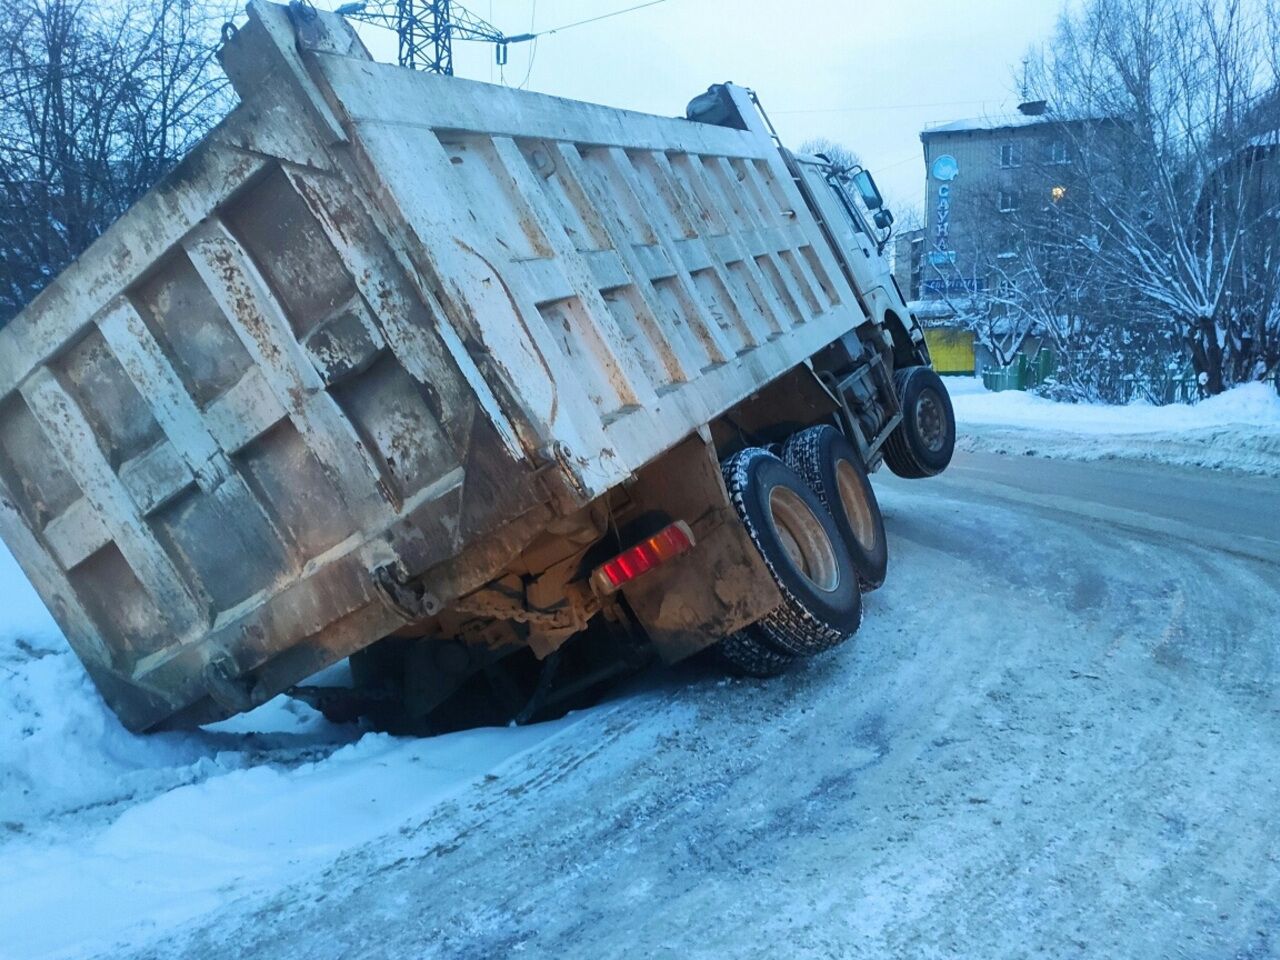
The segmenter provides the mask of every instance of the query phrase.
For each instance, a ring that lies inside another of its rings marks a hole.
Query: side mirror
[[[894,222],[894,218],[891,212],[887,209],[878,209],[874,217],[874,222],[877,227],[882,230],[886,230],[890,228]]]
[[[883,198],[876,184],[869,171],[862,169],[852,177],[852,182],[868,210],[879,210],[884,204]]]

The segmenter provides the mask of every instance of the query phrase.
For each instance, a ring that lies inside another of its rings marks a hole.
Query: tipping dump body
[[[644,115],[373,63],[343,20],[323,13],[299,22],[287,8],[258,2],[222,57],[242,102],[171,175],[142,199],[0,335],[0,533],[38,589],[109,703],[134,730],[256,702],[395,630],[404,619],[376,585],[380,567],[408,577],[441,567],[452,571],[441,604],[479,586],[568,504],[589,503],[696,429],[865,319],[838,264],[763,125],[740,130]]]

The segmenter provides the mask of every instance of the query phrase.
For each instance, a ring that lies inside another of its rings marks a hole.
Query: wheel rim
[[[946,430],[946,419],[941,401],[933,390],[925,389],[918,396],[915,406],[914,417],[920,440],[930,452],[940,452],[945,444]]]
[[[876,545],[876,533],[872,509],[857,471],[847,460],[842,459],[837,462],[836,473],[839,496],[854,537],[861,548],[870,552]]]
[[[823,592],[834,592],[840,584],[840,572],[835,550],[820,520],[803,500],[792,490],[779,486],[770,490],[768,506],[773,527],[795,569]]]

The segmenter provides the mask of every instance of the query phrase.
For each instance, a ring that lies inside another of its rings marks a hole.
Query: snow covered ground
[[[1058,403],[1019,391],[988,392],[976,378],[949,377],[945,379],[956,411],[961,449],[1086,460],[1119,458],[1157,461],[1168,464],[1230,469],[1264,476],[1280,476],[1280,394],[1265,384],[1249,384],[1196,404],[1151,405],[1141,402],[1120,406]]]
[[[196,733],[136,736],[123,729],[103,703],[8,551],[0,544],[0,867],[0,959],[13,960],[86,956],[118,943],[135,945],[208,912],[231,898],[270,891],[409,821],[428,817],[432,808],[523,752],[573,726],[574,720],[513,730],[476,730],[430,740],[403,740],[329,724],[308,706],[281,697],[254,712]]]

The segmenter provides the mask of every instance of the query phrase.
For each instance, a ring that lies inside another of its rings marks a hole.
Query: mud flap
[[[729,502],[714,447],[708,437],[695,435],[640,472],[634,493],[637,499],[663,505],[677,519],[686,519],[693,528],[697,543],[693,550],[629,584],[622,593],[664,661],[672,663],[692,655],[766,615],[782,602],[781,594]]]

